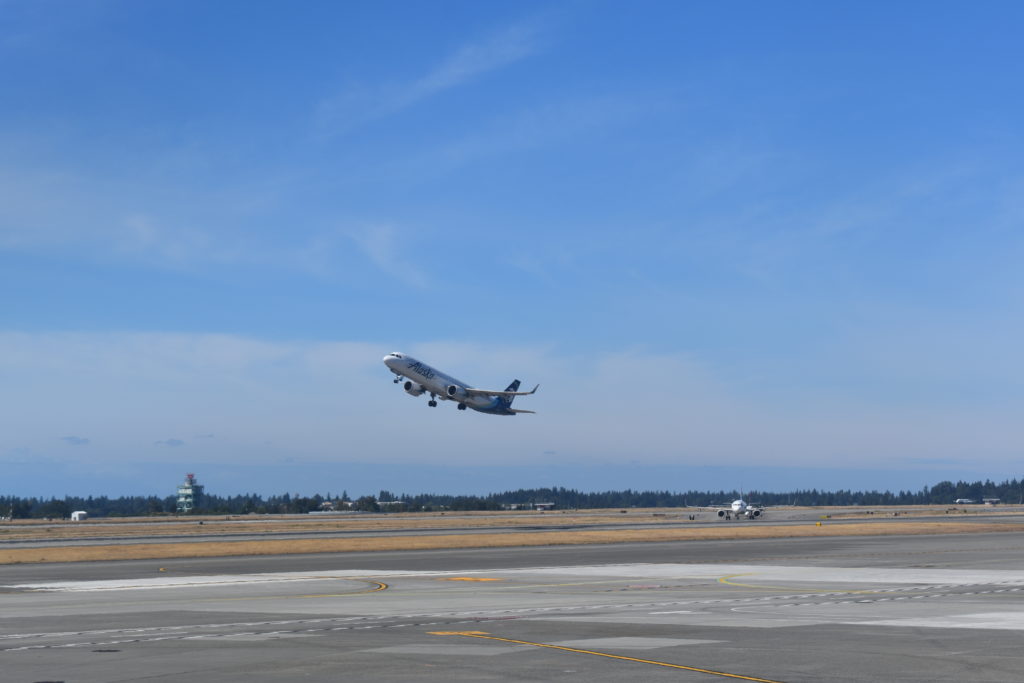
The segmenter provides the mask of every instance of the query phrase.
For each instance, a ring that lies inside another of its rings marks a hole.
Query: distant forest
[[[190,514],[301,514],[323,509],[323,504],[330,502],[340,509],[391,512],[498,510],[513,504],[553,503],[557,509],[704,506],[726,503],[742,495],[736,490],[674,492],[625,490],[588,493],[557,487],[517,490],[478,496],[458,496],[433,494],[397,495],[383,489],[377,496],[366,495],[352,501],[347,493],[306,496],[284,494],[265,497],[253,494],[227,496],[205,493]],[[968,498],[980,503],[983,498],[999,498],[1003,503],[1024,504],[1024,482],[1014,479],[997,484],[991,481],[961,482],[944,481],[918,491],[885,492],[840,490],[836,491],[802,490],[780,493],[751,490],[742,494],[747,501],[762,505],[843,506],[851,505],[876,506],[932,504],[951,504],[958,498]],[[0,495],[0,517],[67,519],[72,511],[83,510],[96,517],[141,516],[175,515],[176,496],[125,496],[117,498],[102,496],[51,498],[26,498]]]

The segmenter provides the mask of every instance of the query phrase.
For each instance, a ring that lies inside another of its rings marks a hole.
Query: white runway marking
[[[651,612],[648,614],[654,615],[677,614],[687,614],[696,613],[692,610],[674,610],[672,611],[665,611]]]
[[[52,582],[21,584],[3,587],[23,590],[69,592],[184,588],[237,586],[291,582],[310,582],[341,579],[423,578],[472,575],[502,576],[512,578],[519,576],[571,576],[577,578],[600,578],[717,580],[725,575],[738,583],[778,582],[790,586],[803,582],[836,585],[864,584],[995,585],[1024,585],[1024,570],[978,570],[889,568],[794,567],[790,566],[729,564],[716,565],[678,564],[618,564],[568,567],[515,568],[446,572],[379,570],[333,570],[317,572],[286,572],[242,575],[170,576],[117,580]]]
[[[842,623],[855,623],[859,625],[882,626],[941,628],[948,629],[971,629],[1024,630],[1024,612],[998,612],[944,615],[940,617],[912,618],[851,622]]]

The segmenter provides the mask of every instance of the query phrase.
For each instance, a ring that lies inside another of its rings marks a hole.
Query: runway
[[[253,680],[506,681],[717,681],[1020,681],[1024,624],[1024,533],[977,535],[779,539],[287,556],[0,566],[0,667],[5,681]]]

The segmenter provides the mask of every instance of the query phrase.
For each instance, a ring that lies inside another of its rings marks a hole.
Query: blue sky
[[[1024,146],[1019,3],[916,2],[540,3],[27,2],[4,0],[0,5],[0,456],[7,469],[0,491],[25,495],[167,493],[190,470],[216,492],[433,491],[480,493],[521,485],[603,488],[918,488],[945,479],[1020,476],[1024,369],[1019,350],[1024,330]],[[394,387],[380,358],[401,349],[480,386],[503,388],[513,376],[543,386],[527,403],[540,414],[506,419],[427,406]]]

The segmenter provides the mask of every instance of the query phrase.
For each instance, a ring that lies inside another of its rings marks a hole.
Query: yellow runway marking
[[[505,580],[501,578],[468,577],[446,577],[438,580],[449,581],[481,582],[500,581]]]
[[[873,590],[858,590],[821,587],[814,587],[810,588],[795,586],[771,586],[734,582],[729,579],[745,576],[752,576],[752,574],[734,574],[725,576],[718,578],[718,583],[731,586],[767,590],[788,592],[827,593],[868,594],[875,594],[883,591]]]
[[[343,597],[373,593],[382,591],[389,588],[388,584],[376,581],[371,581],[369,582],[377,585],[372,588],[360,591],[356,591],[348,593],[336,594],[315,594],[295,596],[290,596],[296,598],[313,598],[336,597]]]
[[[557,650],[581,654],[585,654],[620,660],[690,671],[712,675],[760,683],[783,683],[775,680],[748,676],[652,660],[648,660],[601,652],[568,647],[542,643],[497,637],[481,631],[440,631],[427,633],[433,635],[470,637]]]

